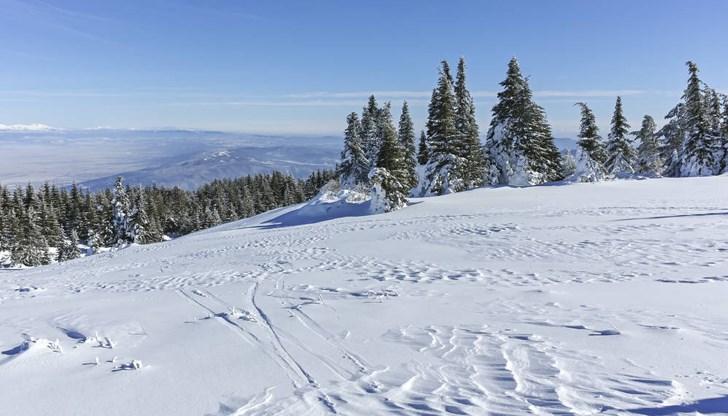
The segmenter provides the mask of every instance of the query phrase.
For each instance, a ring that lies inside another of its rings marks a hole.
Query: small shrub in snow
[[[114,371],[129,370],[141,370],[143,367],[141,360],[132,360],[130,363],[126,364],[122,364],[117,367]]]
[[[63,349],[58,339],[54,340],[56,341],[48,341],[47,345],[53,352],[62,353]]]
[[[239,309],[233,306],[229,308],[228,312],[225,314],[228,319],[241,319],[252,322],[256,321],[254,317],[248,311]]]

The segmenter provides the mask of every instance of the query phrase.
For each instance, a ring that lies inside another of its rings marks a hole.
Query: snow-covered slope
[[[164,243],[141,246],[32,270],[0,271],[0,414],[144,415],[393,414],[617,415],[720,414],[728,411],[728,185],[728,176],[479,190],[415,201],[405,210],[367,217],[354,205],[325,201],[285,208]]]

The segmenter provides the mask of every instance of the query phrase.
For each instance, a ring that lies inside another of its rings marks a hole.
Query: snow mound
[[[357,190],[350,190],[346,189],[336,190],[323,189],[315,198],[303,204],[299,205],[294,209],[263,223],[266,226],[291,226],[316,223],[343,217],[357,217],[371,214],[371,196]]]

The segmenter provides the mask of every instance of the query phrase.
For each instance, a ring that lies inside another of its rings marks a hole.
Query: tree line
[[[437,82],[430,99],[426,129],[420,132],[419,143],[415,147],[415,131],[406,100],[402,108],[398,128],[394,126],[390,103],[379,106],[375,97],[371,96],[360,117],[355,111],[348,116],[338,174],[340,185],[346,188],[368,190],[375,195],[386,194],[386,211],[406,206],[407,196],[441,195],[487,185],[527,186],[562,180],[579,181],[595,181],[636,175],[657,176],[702,176],[719,174],[728,171],[728,97],[717,92],[699,79],[697,65],[687,61],[689,74],[688,83],[680,103],[667,114],[665,126],[657,131],[654,119],[646,114],[639,130],[632,132],[623,111],[621,96],[617,98],[609,132],[605,140],[600,136],[594,114],[585,102],[575,103],[581,113],[578,149],[575,156],[567,152],[562,154],[555,145],[544,109],[535,102],[528,81],[522,74],[517,59],[511,59],[492,113],[489,129],[482,144],[475,116],[475,105],[466,84],[466,62],[460,58],[454,80],[447,61],[442,61]]]
[[[110,247],[119,247],[134,243],[144,244],[162,241],[166,237],[172,238],[227,222],[249,217],[275,208],[303,202],[313,197],[334,175],[334,169],[314,171],[306,180],[299,180],[279,172],[229,179],[216,180],[193,191],[156,186],[138,187],[125,186],[121,177],[117,179],[115,187],[96,192],[85,191],[74,184],[69,189],[45,183],[37,190],[29,183],[24,189],[20,187],[11,190],[6,186],[0,187],[0,252],[6,252],[4,262],[15,265],[34,266],[81,257],[82,248],[89,254]]]

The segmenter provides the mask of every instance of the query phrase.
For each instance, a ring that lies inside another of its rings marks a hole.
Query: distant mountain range
[[[301,179],[317,169],[333,168],[338,161],[343,141],[342,137],[267,136],[211,131],[175,130],[129,130],[107,129],[65,130],[38,124],[28,125],[0,126],[0,146],[5,157],[0,167],[0,183],[8,185],[40,184],[47,181],[63,187],[75,183],[93,190],[111,187],[118,176],[123,176],[126,184],[139,185],[178,186],[185,189],[192,189],[216,179],[231,178],[279,170]],[[558,138],[554,140],[559,149],[572,151],[577,147],[575,139]]]
[[[77,183],[95,190],[110,185],[120,174],[130,184],[177,186],[190,189],[218,178],[229,178],[279,170],[301,178],[318,169],[333,168],[339,157],[342,139],[337,137],[288,137],[255,135],[210,131],[172,130],[118,130],[114,129],[60,130],[39,128],[35,130],[27,129],[0,130],[0,146],[5,157],[0,167],[0,183],[7,185],[24,185],[29,182],[37,185],[46,181],[62,186]]]
[[[177,186],[184,189],[191,190],[216,179],[231,178],[262,173],[269,173],[275,170],[290,174],[297,178],[304,178],[317,169],[332,169],[339,159],[339,150],[330,146],[310,144],[308,145],[281,145],[261,147],[247,146],[213,151],[159,166],[120,173],[80,183],[81,186],[94,190],[103,189],[113,186],[117,177],[122,175],[125,183],[133,186],[140,185]]]

